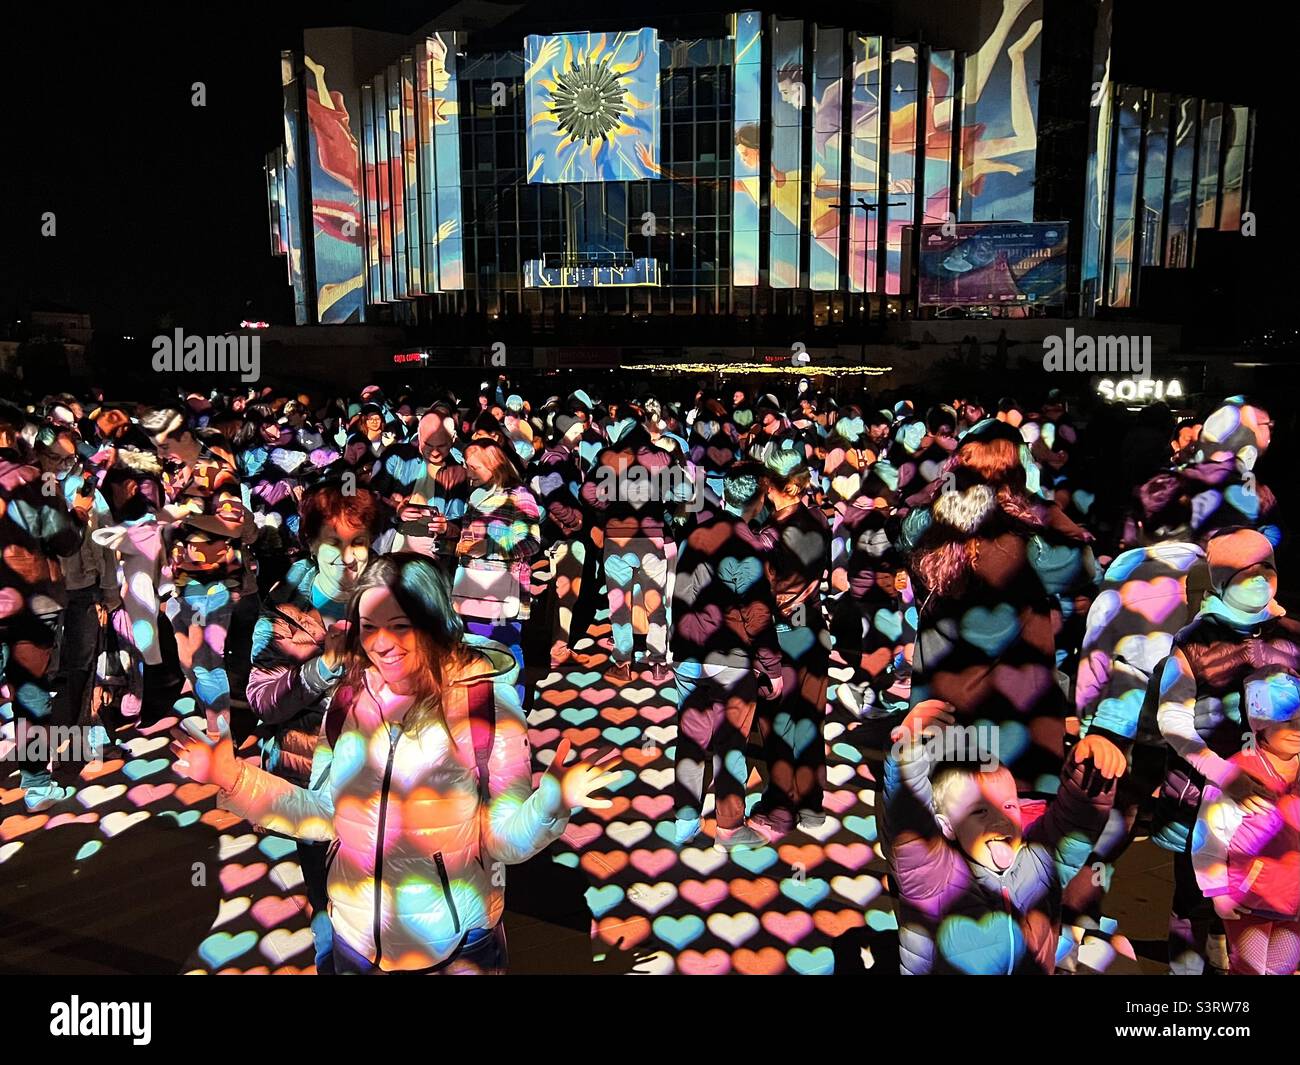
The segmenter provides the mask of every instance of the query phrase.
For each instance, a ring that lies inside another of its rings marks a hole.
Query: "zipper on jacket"
[[[394,732],[393,726],[389,725],[390,748],[386,764],[380,799],[375,856],[375,872],[373,934],[375,949],[375,958],[373,963],[378,969],[383,956],[381,933],[383,866],[383,855],[388,797],[391,785],[397,742],[400,732]]]
[[[440,877],[443,890],[453,921],[454,929],[458,934],[461,930],[461,923],[451,890],[450,882],[442,851],[435,853],[435,861]]]
[[[1008,890],[1005,885],[1000,885],[1005,910],[1012,919],[1008,924],[1009,953],[1008,960],[1008,967],[1005,975],[1012,975],[1015,967],[1015,952],[1014,929],[1017,920],[1017,916]]]

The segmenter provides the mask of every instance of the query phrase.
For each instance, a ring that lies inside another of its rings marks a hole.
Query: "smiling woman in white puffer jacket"
[[[506,964],[500,922],[504,907],[504,866],[527,860],[561,835],[572,810],[607,808],[610,802],[592,795],[616,779],[609,767],[580,763],[562,769],[569,747],[565,741],[534,792],[526,723],[514,686],[518,667],[503,646],[464,635],[460,618],[452,611],[445,580],[426,557],[400,554],[376,558],[360,580],[349,611],[348,670],[334,697],[313,762],[310,788],[302,788],[235,758],[228,734],[213,742],[203,735],[180,734],[175,744],[178,770],[196,781],[220,785],[219,805],[263,827],[298,839],[334,842],[328,880],[337,972],[500,972]]]

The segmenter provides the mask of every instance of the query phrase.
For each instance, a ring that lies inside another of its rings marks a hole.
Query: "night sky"
[[[446,4],[386,0],[382,4],[276,3],[205,6],[200,21],[190,5],[133,5],[129,15],[104,7],[73,15],[51,3],[7,7],[0,51],[7,151],[0,172],[4,249],[0,256],[0,326],[33,307],[54,306],[91,312],[96,328],[110,335],[174,323],[199,332],[227,330],[244,317],[292,320],[282,260],[270,256],[264,202],[263,155],[281,138],[278,51],[300,47],[303,26],[352,25],[407,34],[428,22]],[[1281,86],[1294,26],[1268,27],[1283,16],[1279,4],[1238,0],[1210,27],[1175,0],[1120,0],[1115,73],[1117,79],[1261,106],[1254,206],[1260,217],[1259,258],[1285,271],[1286,247],[1267,204],[1282,201],[1292,101],[1281,101]],[[1282,276],[1260,266],[1261,292],[1284,288]],[[43,211],[56,212],[57,237],[39,235]],[[191,107],[191,85],[206,83],[207,107]],[[642,6],[626,4],[632,19]]]

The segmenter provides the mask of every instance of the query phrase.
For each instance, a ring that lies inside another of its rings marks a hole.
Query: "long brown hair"
[[[491,478],[484,486],[493,488],[508,490],[518,487],[523,484],[523,478],[504,446],[495,440],[487,439],[475,439],[465,449],[466,457],[471,450],[480,450],[485,463],[491,471]]]
[[[994,504],[1011,521],[1011,525],[1030,535],[1043,525],[1026,493],[1025,474],[1018,447],[1012,440],[996,438],[989,440],[969,440],[957,449],[953,470],[959,487],[968,492],[982,488],[988,504]],[[928,536],[924,538],[913,559],[912,567],[930,593],[942,596],[962,594],[967,578],[978,562],[980,539],[975,534],[982,517],[973,526],[959,530],[965,535],[940,539]]]
[[[403,721],[404,730],[413,735],[442,719],[442,694],[449,679],[458,673],[468,656],[463,640],[465,626],[453,607],[446,579],[430,558],[415,553],[397,553],[375,557],[359,579],[348,609],[349,628],[345,646],[347,665],[337,698],[350,699],[365,688],[365,672],[370,663],[361,641],[360,606],[363,593],[376,588],[388,589],[412,623],[417,645],[417,667],[413,675],[416,683],[415,702]]]

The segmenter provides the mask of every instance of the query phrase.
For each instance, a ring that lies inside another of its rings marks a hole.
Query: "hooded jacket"
[[[1248,725],[1243,708],[1244,682],[1254,670],[1269,665],[1300,672],[1300,626],[1273,601],[1257,613],[1247,614],[1227,602],[1227,590],[1235,574],[1253,560],[1273,560],[1263,535],[1246,529],[1210,541],[1207,549],[1211,594],[1204,599],[1194,620],[1175,636],[1171,653],[1160,668],[1157,684],[1157,726],[1173,752],[1159,799],[1152,839],[1162,847],[1184,853],[1206,781],[1222,790],[1237,772],[1230,758],[1240,751]]]
[[[626,434],[626,439],[601,450],[594,467],[581,487],[581,498],[593,512],[606,537],[618,539],[645,538],[659,540],[671,539],[670,525],[677,505],[691,498],[691,486],[684,466],[678,464],[668,452],[648,442],[648,435],[638,428]]]
[[[330,671],[319,658],[324,649],[327,624],[313,600],[312,586],[318,571],[311,558],[295,562],[284,579],[272,589],[253,633],[252,664],[247,685],[247,701],[272,733],[263,746],[263,767],[300,786],[307,787],[328,695],[342,675],[342,670]]]
[[[771,542],[755,534],[740,516],[727,512],[698,525],[685,540],[677,560],[672,607],[673,628],[672,650],[675,661],[691,661],[747,669],[755,666],[769,678],[781,675],[781,655],[775,629],[776,604],[763,562]]]
[[[375,671],[367,671],[361,691],[338,693],[346,715],[334,746],[323,739],[314,751],[310,790],[246,764],[232,790],[221,795],[222,806],[258,825],[306,841],[334,841],[328,872],[329,911],[336,936],[384,970],[421,971],[450,958],[470,930],[494,928],[504,911],[504,875],[501,867],[527,860],[563,834],[569,816],[553,777],[534,792],[526,721],[514,686],[518,671],[510,654],[498,643],[467,636],[470,658],[443,689],[443,717],[416,735],[403,732],[399,724],[384,725],[384,704],[390,721],[400,721],[403,700],[389,693]],[[495,723],[490,751],[486,801],[481,795],[471,734],[470,699],[485,695],[494,700]]]
[[[885,764],[885,816],[892,845],[891,870],[898,885],[900,940],[903,973],[910,975],[943,974],[992,975],[1052,974],[1060,931],[1062,887],[1084,866],[1113,806],[1115,789],[1087,783],[1088,765],[1076,762],[1068,764],[1056,796],[1046,804],[1045,812],[1024,829],[1021,846],[1008,870],[1000,874],[972,861],[941,833],[931,808],[930,761],[921,748],[921,756],[890,757]]]
[[[1189,623],[1210,585],[1204,550],[1192,543],[1168,541],[1126,551],[1114,559],[1104,574],[1101,590],[1089,610],[1075,687],[1075,703],[1083,736],[1095,731],[1119,743],[1135,741],[1150,680],[1172,650],[1174,635]],[[1164,744],[1151,729],[1142,738]]]
[[[1252,815],[1210,783],[1205,787],[1192,847],[1192,859],[1198,884],[1207,897],[1229,895],[1236,904],[1258,917],[1287,921],[1300,921],[1300,779],[1284,782],[1259,748],[1235,753],[1228,762],[1237,768],[1249,768],[1256,779],[1267,781],[1274,796],[1272,810]]]
[[[1055,634],[1060,611],[1040,572],[1041,559],[1055,554],[1045,526],[1036,524],[1027,507],[1018,514],[1008,510],[992,487],[978,482],[964,489],[940,493],[931,507],[911,513],[903,525],[904,541],[917,543],[910,565],[918,608],[918,630],[913,659],[911,705],[936,697],[953,705],[959,723],[988,720],[1001,728],[1001,758],[1021,784],[1035,790],[1051,790],[1061,771],[1063,723],[1068,707],[1055,670]],[[961,560],[962,570],[955,583],[941,592],[926,586],[917,562],[930,551],[950,551]]]

